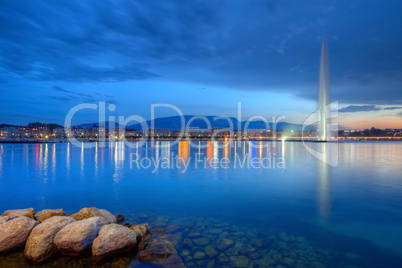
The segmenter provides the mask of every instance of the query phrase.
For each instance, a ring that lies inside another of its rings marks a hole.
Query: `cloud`
[[[303,99],[316,100],[317,95],[320,43],[324,32],[328,34],[331,77],[332,99],[345,103],[381,105],[385,104],[402,105],[402,58],[397,56],[402,45],[402,30],[394,21],[399,21],[401,1],[374,2],[364,5],[355,0],[344,2],[312,1],[309,5],[296,1],[247,1],[227,0],[205,1],[107,1],[25,1],[23,6],[19,1],[3,0],[0,4],[0,71],[4,76],[17,75],[35,81],[90,83],[131,81],[157,78],[170,81],[229,87],[243,91],[268,91],[290,94]],[[65,96],[59,101],[68,101]]]
[[[395,110],[402,109],[402,107],[388,107],[384,108],[384,110]]]
[[[338,112],[348,113],[355,112],[360,112],[377,111],[381,110],[383,109],[374,105],[351,105],[346,107],[345,107],[338,110]]]
[[[68,103],[79,100],[84,102],[93,103],[97,101],[106,101],[107,103],[111,103],[116,104],[117,102],[113,98],[113,96],[106,94],[97,93],[95,94],[88,94],[71,90],[69,90],[59,86],[54,86],[53,85],[52,90],[57,93],[57,92],[61,93],[61,95],[59,94],[46,96],[49,98],[56,101],[64,103]]]
[[[20,75],[28,79],[50,81],[89,82],[143,80],[160,76],[151,70],[148,63],[176,57],[180,53],[188,55],[197,54],[197,39],[203,34],[198,30],[214,20],[214,14],[203,2],[185,3],[178,1],[173,1],[162,3],[152,2],[118,1],[44,2],[34,0],[22,5],[13,1],[2,1],[0,5],[2,10],[0,14],[2,46],[0,64],[4,71]]]

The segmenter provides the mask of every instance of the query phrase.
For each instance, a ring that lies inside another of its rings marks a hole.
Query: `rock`
[[[262,247],[263,245],[263,240],[261,239],[254,238],[250,240],[250,244],[257,247]]]
[[[59,231],[64,227],[69,224],[76,221],[76,220],[70,217],[64,216],[54,216],[49,218],[42,223],[38,225],[33,229],[28,238],[24,252],[25,257],[33,261],[37,262],[41,262],[47,259],[57,252],[57,248],[54,244],[54,238]]]
[[[214,248],[214,247],[210,245],[205,247],[205,251],[206,255],[210,258],[215,257],[218,253]]]
[[[3,213],[2,216],[8,216],[9,218],[20,217],[18,216],[23,216],[34,219],[35,210],[32,208],[28,208],[26,209],[8,210]]]
[[[122,222],[122,226],[124,226],[130,228],[131,228],[132,225],[129,223],[128,222],[124,222],[123,224]]]
[[[317,262],[312,262],[311,265],[312,268],[325,268],[326,266],[321,263]]]
[[[183,241],[183,246],[185,246],[191,248],[195,245],[194,244],[189,238],[185,238]]]
[[[138,239],[138,237],[137,235],[138,248],[139,251],[143,250],[147,247],[149,243],[153,241],[152,238],[152,234],[148,234],[144,236],[140,239]],[[139,240],[139,243],[138,241]]]
[[[116,216],[116,220],[118,223],[124,221],[125,218],[124,215],[119,214],[117,215]]]
[[[259,253],[257,252],[253,253],[252,253],[248,255],[249,258],[255,260],[255,259],[259,259],[263,256]]]
[[[182,260],[177,254],[172,254],[174,255],[170,255],[167,259],[162,259],[164,260],[160,262],[163,267],[168,268],[186,268]]]
[[[171,234],[164,234],[158,237],[158,238],[167,240],[173,244],[175,246],[177,246],[179,243],[179,237],[177,235]],[[181,242],[181,239],[180,240]]]
[[[201,233],[199,232],[191,232],[193,233],[189,233],[188,236],[194,238],[192,237],[197,237],[201,236]]]
[[[186,256],[185,255],[184,260],[185,262],[189,262],[189,261],[193,260],[193,257],[190,255]]]
[[[166,233],[166,230],[162,228],[157,227],[153,229],[154,232],[159,233]]]
[[[231,234],[238,237],[242,237],[245,236],[245,233],[243,232],[234,232]]]
[[[180,229],[180,226],[176,224],[172,225],[170,225],[166,227],[166,231],[170,233],[173,233]]]
[[[222,229],[218,228],[212,228],[208,230],[209,233],[214,234],[218,234],[222,233]]]
[[[42,222],[51,217],[56,216],[65,216],[66,214],[64,210],[62,209],[53,209],[55,210],[49,209],[45,209],[35,214],[34,216],[37,221]]]
[[[217,261],[220,263],[226,263],[230,260],[229,259],[224,253],[220,253],[218,256]]]
[[[186,257],[186,256],[190,255],[191,251],[186,249],[184,250],[182,250],[180,254],[182,257]]]
[[[284,264],[288,266],[293,266],[293,265],[295,261],[293,259],[286,257],[282,259],[283,263]]]
[[[138,257],[140,260],[145,261],[151,261],[157,258],[166,258],[170,256],[172,254],[176,252],[172,243],[166,240],[162,239],[161,240],[157,239],[158,240],[153,240],[149,243],[145,249],[139,252]]]
[[[194,259],[205,259],[206,255],[203,251],[196,251],[193,256]]]
[[[248,267],[249,261],[249,259],[247,257],[243,256],[231,256],[230,259],[230,263],[232,267]]]
[[[104,209],[100,209],[93,207],[89,207],[91,208],[83,208],[76,213],[69,216],[72,217],[77,220],[81,220],[93,217],[101,217],[105,219],[106,220],[106,224],[116,223],[116,217],[108,211]]]
[[[131,229],[118,224],[111,224],[103,226],[100,230],[98,237],[93,241],[92,248],[92,255],[98,260],[117,254],[124,253],[136,247],[137,245],[137,240],[136,233]]]
[[[5,253],[11,251],[20,247],[24,245],[28,237],[32,230],[38,223],[37,221],[31,218],[22,216],[11,219],[0,225],[0,253]]]
[[[9,219],[9,217],[7,216],[0,216],[0,225],[8,221]]]
[[[230,247],[232,248],[228,248],[225,252],[227,255],[231,256],[238,255],[239,253],[239,252],[238,248],[234,247]]]
[[[64,255],[74,256],[78,256],[88,248],[90,247],[93,241],[97,236],[99,231],[103,224],[104,219],[99,217],[92,217],[90,218],[71,223],[67,225],[58,232],[55,237],[54,242],[59,251]]]
[[[278,237],[282,240],[286,242],[287,241],[289,241],[289,239],[287,235],[285,234],[287,233],[282,232],[278,234]]]
[[[197,267],[204,267],[206,268],[207,266],[208,260],[195,260],[195,261],[197,265]]]
[[[150,234],[150,228],[149,224],[145,223],[145,224],[132,225],[130,228],[131,229],[135,232],[137,237],[137,241],[140,241],[144,237],[149,234]]]
[[[223,238],[219,240],[217,248],[220,250],[224,250],[230,247],[234,242],[231,240],[229,239]]]
[[[138,259],[142,261],[150,262],[167,268],[183,268],[185,267],[181,259],[178,255],[177,252],[172,243],[164,239],[159,238],[157,239],[152,239],[148,244],[146,248],[138,253]]]
[[[198,246],[204,246],[209,244],[210,242],[211,241],[207,238],[199,238],[197,239],[193,239],[193,242]]]

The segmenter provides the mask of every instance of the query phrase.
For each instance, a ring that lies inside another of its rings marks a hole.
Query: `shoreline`
[[[246,141],[254,142],[258,141],[267,142],[296,142],[319,143],[336,143],[359,142],[373,142],[396,141],[402,141],[402,137],[360,137],[358,138],[353,138],[343,139],[324,141],[309,139],[293,139],[289,138],[283,139],[254,138],[237,140],[238,139],[217,139],[213,140],[209,139],[181,139],[178,141],[198,141],[202,142],[215,141],[221,141],[248,142]],[[69,140],[0,140],[0,144],[44,144],[49,143],[53,144],[58,143],[69,143]],[[149,139],[145,140],[138,139],[134,140],[106,140],[105,143],[118,142],[126,141],[129,142],[138,142],[143,141],[147,142],[158,141],[177,141],[177,139]],[[79,142],[83,143],[86,142],[95,143],[100,142],[95,140],[80,140]]]

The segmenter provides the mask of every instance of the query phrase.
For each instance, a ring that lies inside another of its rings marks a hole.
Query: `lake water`
[[[150,142],[140,145],[136,143],[130,148],[121,143],[111,143],[103,147],[98,144],[88,150],[68,143],[52,144],[0,144],[0,210],[34,207],[36,211],[48,208],[62,208],[68,213],[73,213],[83,207],[93,206],[107,209],[115,214],[123,214],[130,223],[150,223],[152,227],[162,227],[167,229],[185,263],[189,267],[402,267],[402,142],[356,142],[331,144],[337,151],[331,151],[331,157],[338,160],[337,166],[333,167],[322,162],[309,153],[301,142],[195,142],[192,147],[187,141],[176,144],[169,142]],[[19,252],[6,256],[0,256],[0,267],[30,267]],[[126,257],[113,267],[151,267]],[[328,144],[310,142],[306,145],[321,152]],[[233,241],[229,248],[219,249],[219,242],[223,237]],[[90,262],[82,263],[76,260],[69,260],[71,265],[88,266]],[[57,262],[50,262],[41,266],[57,267]]]

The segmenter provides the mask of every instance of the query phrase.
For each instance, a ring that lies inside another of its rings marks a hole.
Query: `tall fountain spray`
[[[322,42],[321,57],[320,63],[319,84],[319,96],[318,103],[320,114],[320,119],[318,128],[319,132],[318,136],[318,140],[323,141],[327,141],[329,136],[327,124],[327,120],[330,111],[328,106],[329,102],[329,69],[328,58],[327,43],[325,37]]]

